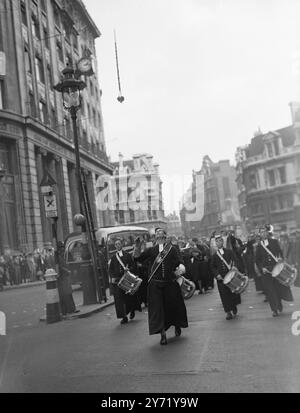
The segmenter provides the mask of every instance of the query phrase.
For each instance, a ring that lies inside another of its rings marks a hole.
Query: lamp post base
[[[94,281],[93,266],[91,262],[87,263],[81,264],[80,268],[82,284],[83,294],[83,305],[87,305],[98,304],[97,299],[95,285]]]

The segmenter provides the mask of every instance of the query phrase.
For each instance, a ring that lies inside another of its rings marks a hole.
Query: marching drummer
[[[238,311],[236,306],[241,303],[241,299],[240,294],[234,293],[230,290],[230,288],[223,283],[224,278],[228,272],[232,269],[235,263],[233,254],[231,250],[224,248],[224,242],[223,238],[221,234],[215,235],[215,239],[217,250],[212,256],[211,267],[213,274],[217,281],[218,289],[220,297],[224,310],[226,314],[226,320],[230,320],[236,317]]]
[[[272,271],[277,263],[283,260],[283,254],[278,241],[270,236],[269,227],[266,226],[260,229],[260,235],[261,239],[260,243],[257,247],[256,254],[256,264],[262,274],[262,281],[265,292],[272,311],[273,317],[276,317],[283,311],[282,300],[289,301],[293,301],[293,296],[290,287],[282,285],[276,278],[272,276]]]
[[[150,273],[148,279],[148,313],[149,335],[160,334],[161,336],[160,345],[167,345],[167,339],[166,332],[171,326],[175,326],[175,336],[181,336],[181,328],[188,327],[187,313],[180,286],[176,281],[176,277],[174,272],[181,263],[181,259],[178,250],[172,244],[167,242],[167,233],[161,228],[156,228],[155,232],[156,242],[155,246],[146,249],[145,251],[141,252],[140,240],[136,240],[134,255],[134,259],[141,263],[149,259],[151,267]]]
[[[138,298],[136,294],[133,295],[127,294],[120,288],[119,289],[118,283],[124,274],[125,270],[134,271],[135,267],[135,264],[132,256],[123,250],[122,239],[117,239],[115,242],[116,253],[112,257],[109,264],[109,273],[111,280],[112,291],[114,298],[114,302],[117,318],[121,320],[121,324],[125,324],[128,323],[128,319],[127,315],[130,314],[130,320],[134,319],[136,310],[141,311],[141,307],[138,301]]]

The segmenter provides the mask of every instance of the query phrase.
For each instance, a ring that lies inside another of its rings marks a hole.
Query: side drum
[[[224,278],[223,282],[233,293],[240,294],[244,292],[248,286],[249,282],[249,278],[243,274],[238,271],[237,269],[233,268],[228,272]]]
[[[118,284],[118,287],[122,289],[127,294],[128,294],[132,295],[136,293],[142,282],[142,279],[140,278],[128,271],[126,271],[120,280]]]
[[[297,269],[288,264],[284,262],[281,262],[276,264],[272,271],[272,276],[278,280],[281,284],[285,286],[289,286],[293,285],[297,277]]]
[[[182,276],[181,276],[176,279],[176,280],[180,286],[182,294],[184,299],[188,299],[192,297],[195,291],[196,287],[193,281],[189,280]]]

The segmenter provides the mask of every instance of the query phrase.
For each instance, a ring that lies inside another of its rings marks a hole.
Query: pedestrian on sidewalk
[[[136,273],[136,266],[133,259],[131,255],[126,252],[123,248],[123,240],[119,238],[115,240],[115,244],[116,251],[114,255],[113,255],[109,264],[109,274],[111,279],[112,287],[112,292],[114,297],[114,301],[117,319],[121,319],[121,324],[128,324],[128,314],[130,314],[130,320],[134,319],[135,315],[135,311],[141,311],[141,306],[138,300],[138,296],[136,293],[132,295],[130,294],[126,294],[118,285],[118,284],[125,272],[124,267],[127,268],[131,272]]]
[[[229,249],[224,248],[224,242],[223,238],[221,234],[215,235],[215,239],[217,250],[213,255],[211,265],[211,269],[217,281],[218,288],[220,297],[224,310],[226,314],[226,320],[230,320],[234,318],[237,314],[238,310],[237,305],[241,304],[241,299],[240,294],[233,293],[228,286],[224,285],[223,281],[230,268],[235,264],[236,268],[238,263],[235,262],[235,258],[232,251]]]
[[[149,259],[151,264],[151,271],[148,281],[148,313],[149,335],[160,334],[161,336],[160,345],[167,345],[167,339],[166,332],[171,326],[175,326],[175,336],[181,336],[181,328],[187,328],[188,324],[186,308],[180,286],[176,280],[174,272],[178,266],[182,263],[178,250],[170,243],[166,243],[167,233],[161,228],[156,228],[155,232],[156,238],[156,245],[141,252],[141,241],[137,238],[134,253],[134,259],[138,262],[142,263]]]
[[[261,241],[257,248],[256,255],[256,263],[262,275],[262,279],[267,298],[271,308],[273,317],[277,317],[283,310],[282,300],[293,302],[293,296],[290,287],[280,284],[276,277],[272,277],[272,271],[277,263],[275,259],[283,261],[283,253],[277,240],[271,237],[268,230],[268,226],[264,226],[260,231]]]
[[[64,254],[65,250],[63,242],[58,242],[57,252],[58,258],[58,266],[59,270],[58,273],[57,284],[59,295],[61,310],[63,315],[71,314],[76,312],[76,308],[73,297],[72,285],[71,280],[71,275],[70,277],[71,272],[65,267]]]

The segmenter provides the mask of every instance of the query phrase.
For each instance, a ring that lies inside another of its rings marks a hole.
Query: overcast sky
[[[203,156],[207,154],[216,162],[222,159],[234,160],[235,151],[238,146],[249,143],[258,126],[264,132],[281,128],[291,124],[289,102],[300,99],[300,0],[83,0],[87,8],[103,35],[96,42],[100,84],[103,91],[102,105],[107,149],[112,161],[117,160],[119,151],[128,159],[135,153],[151,153],[159,164],[162,175],[191,175],[192,169],[200,170]],[[117,101],[118,91],[114,50],[114,28],[117,35],[122,91],[126,101],[121,104]],[[166,195],[165,204],[166,210],[178,209],[179,189],[171,201]]]

